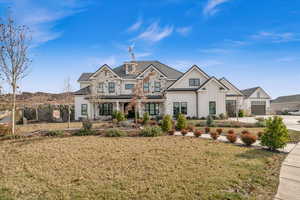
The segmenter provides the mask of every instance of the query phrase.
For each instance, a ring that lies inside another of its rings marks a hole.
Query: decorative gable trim
[[[167,89],[171,88],[174,84],[180,81],[184,78],[185,78],[187,74],[188,74],[194,69],[198,70],[202,75],[208,79],[210,79],[210,76],[207,74],[201,69],[196,65],[194,65],[180,77],[173,83],[167,88]]]
[[[244,94],[234,85],[224,77],[220,79],[221,84],[222,82],[222,80],[227,82],[227,83],[233,87],[233,88],[239,95],[244,96]]]
[[[197,91],[201,90],[202,89],[209,83],[212,81],[214,81],[221,87],[219,88],[223,88],[226,92],[227,91],[230,89],[227,87],[217,79],[214,77],[212,77],[209,79],[200,86]]]
[[[260,90],[266,94],[267,98],[262,98],[262,97],[259,99],[271,99],[271,98],[265,90],[260,87],[259,87],[254,91],[253,91],[251,95],[250,94],[248,98],[251,99],[252,97],[251,96],[258,90]],[[257,99],[255,97],[252,98]]]
[[[143,70],[136,78],[137,79],[141,79],[144,74],[145,74],[148,69],[152,68],[165,78],[167,78],[167,76],[156,67],[153,65],[151,64]]]
[[[107,64],[102,65],[95,73],[93,73],[89,78],[89,80],[93,78],[101,71],[106,68],[111,72],[117,77],[121,79],[121,77],[114,72]]]

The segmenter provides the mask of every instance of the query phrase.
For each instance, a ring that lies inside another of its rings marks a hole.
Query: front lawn
[[[129,138],[108,138],[96,136],[89,136],[85,137],[51,138],[35,138],[23,140],[0,141],[0,199],[94,199],[201,199],[232,199],[261,199],[266,200],[273,199],[277,189],[280,165],[286,155],[252,148],[241,147],[229,144],[196,138],[168,136],[152,138],[133,137]]]

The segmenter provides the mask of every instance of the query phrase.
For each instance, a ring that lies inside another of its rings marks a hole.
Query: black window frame
[[[109,93],[114,93],[115,91],[115,82],[109,82],[108,85],[108,89]],[[112,86],[113,86],[113,87],[112,88]]]
[[[161,92],[161,83],[157,81],[154,83],[154,91],[157,92]]]
[[[179,114],[182,114],[187,115],[188,103],[186,102],[173,102],[173,115],[175,116]]]
[[[113,112],[113,104],[111,103],[101,103],[101,105],[100,103],[98,107],[99,109],[99,116],[111,116]]]
[[[193,78],[189,79],[189,86],[193,87],[198,86],[200,86],[200,79],[198,78]]]
[[[148,82],[144,82],[143,85],[143,91],[146,92],[150,92],[150,83]]]
[[[88,105],[86,104],[81,104],[81,115],[86,116],[87,116],[88,112]],[[85,108],[84,109],[84,107],[85,107]]]
[[[125,89],[128,90],[132,90],[134,88],[134,84],[125,84]],[[130,85],[132,87],[127,87]]]
[[[146,112],[151,116],[156,116],[160,114],[159,105],[159,103],[146,103],[145,106],[145,112]]]
[[[216,109],[217,111],[216,106],[216,101],[209,101],[209,115],[216,115]],[[210,107],[213,105],[214,105],[214,107]]]

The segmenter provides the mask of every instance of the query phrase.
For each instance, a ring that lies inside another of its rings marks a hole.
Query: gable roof
[[[174,85],[174,84],[178,82],[187,74],[191,71],[196,68],[198,70],[208,79],[211,77],[207,74],[201,69],[196,65],[193,65],[189,70],[184,73],[175,81],[170,85],[169,86],[167,89],[168,89]]]
[[[137,78],[143,75],[147,70],[148,69],[152,67],[153,68],[157,71],[162,75],[166,77],[167,79],[167,75],[165,74],[152,64],[151,64],[147,67],[140,73],[139,74],[137,77]]]
[[[82,73],[79,79],[78,78],[79,83],[81,81],[88,81],[89,77],[94,74],[92,73]]]
[[[236,93],[237,91],[241,96],[245,96],[244,95],[241,91],[242,90],[240,90],[228,80],[224,77],[218,80],[222,83],[222,81],[225,81],[226,82],[235,89]]]
[[[221,86],[225,88],[223,89],[229,90],[229,88],[227,87],[221,82],[216,78],[214,76],[210,78],[201,85],[197,90],[199,90],[209,83],[210,81],[214,80]]]
[[[106,68],[111,71],[114,75],[119,77],[119,75],[115,73],[112,69],[113,68],[111,68],[106,64],[103,65],[94,73],[88,78],[90,78],[96,74],[104,68]]]
[[[144,72],[148,67],[152,65],[169,79],[178,79],[183,73],[162,63],[161,63],[158,61],[136,61],[134,62],[138,64],[137,65],[136,67],[142,72]],[[132,79],[136,78],[139,74],[136,75],[132,74],[126,74],[125,64],[122,65],[113,69],[113,71],[117,74],[122,78],[127,79]]]
[[[250,88],[242,90],[241,91],[245,96],[247,98],[251,96],[256,90],[260,88],[261,87],[253,87],[255,88]]]
[[[300,94],[296,95],[283,96],[279,97],[274,100],[272,100],[272,103],[282,103],[295,102],[299,102],[300,104]]]

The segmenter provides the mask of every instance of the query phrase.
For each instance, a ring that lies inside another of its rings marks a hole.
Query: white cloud
[[[116,56],[113,55],[108,57],[103,58],[95,57],[91,57],[87,59],[87,65],[90,66],[97,66],[97,67],[101,66],[105,64],[109,65],[111,67],[116,65],[117,64],[117,60]]]
[[[228,2],[229,1],[231,0],[208,0],[203,10],[203,14],[207,16],[211,16],[215,14],[219,11],[217,7],[224,3]]]
[[[295,33],[289,32],[280,33],[272,32],[261,31],[256,34],[251,36],[252,39],[261,40],[266,40],[270,41],[274,43],[280,43],[287,42],[300,41],[300,35]]]
[[[185,36],[186,36],[191,32],[192,28],[193,27],[189,26],[187,27],[181,27],[176,29],[176,33],[177,31],[180,35]]]
[[[154,22],[143,32],[138,36],[137,36],[136,40],[143,40],[153,42],[157,42],[169,36],[173,33],[173,26],[170,26],[160,27],[159,22]]]
[[[140,18],[139,20],[138,20],[126,30],[129,32],[137,31],[141,26],[142,26],[143,22]]]
[[[0,3],[10,6],[14,17],[19,24],[25,25],[29,27],[32,33],[32,40],[34,46],[53,40],[61,36],[63,31],[58,31],[54,30],[56,23],[63,18],[71,16],[77,13],[82,11],[85,6],[87,1],[79,0],[51,0],[51,2],[46,4],[33,0],[0,0]]]

